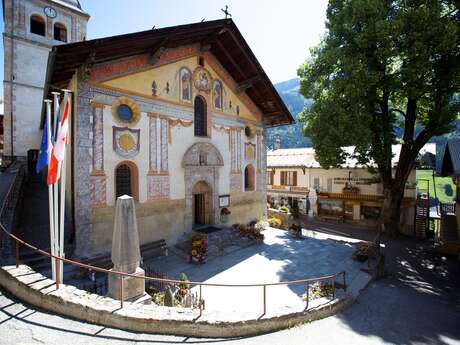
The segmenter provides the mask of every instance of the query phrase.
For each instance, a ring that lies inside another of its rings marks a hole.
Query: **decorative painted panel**
[[[157,114],[151,113],[149,113],[149,166],[149,170],[154,173],[157,169],[157,142],[156,138],[157,128],[156,123],[157,125]]]
[[[168,172],[168,118],[166,117],[160,117],[160,124],[161,134],[160,132],[161,140],[161,161],[160,159],[161,165],[161,172],[164,173]]]
[[[91,202],[92,206],[105,206],[106,204],[106,176],[102,174],[103,175],[91,175],[90,178],[91,182],[90,186],[91,194]]]
[[[93,154],[93,171],[104,171],[104,148],[103,125],[103,105],[97,105],[93,104],[93,148],[92,146]]]
[[[170,194],[170,175],[151,175],[147,175],[148,197],[149,201],[152,201],[156,199],[169,198]]]
[[[140,129],[131,129],[127,127],[119,127],[113,126],[113,148],[117,154],[123,157],[127,158],[131,158],[135,156],[139,153],[140,145]]]

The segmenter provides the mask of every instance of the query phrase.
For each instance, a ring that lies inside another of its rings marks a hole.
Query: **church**
[[[43,92],[38,102],[51,97],[52,90],[67,89],[72,90],[71,139],[68,149],[67,182],[67,203],[75,245],[75,257],[87,258],[110,251],[113,228],[114,208],[117,197],[126,194],[134,197],[141,245],[163,239],[172,246],[181,236],[194,228],[207,225],[228,226],[237,222],[243,223],[266,217],[266,146],[264,140],[264,128],[289,124],[294,120],[232,19],[224,19],[150,30],[123,35],[85,41],[82,29],[89,17],[77,1],[57,0],[50,1],[8,0],[24,6],[25,35],[34,40],[38,34],[29,35],[33,17],[42,12],[45,40],[53,23],[47,12],[59,19],[71,7],[70,33],[74,32],[73,22],[77,23],[75,43],[55,45],[51,36],[52,47],[43,69]],[[44,118],[40,113],[41,105],[34,104],[33,114],[29,110],[23,131],[30,133],[16,134],[10,154],[19,156],[38,149]],[[5,117],[17,122],[20,115],[5,112]],[[39,12],[32,4],[43,7]]]

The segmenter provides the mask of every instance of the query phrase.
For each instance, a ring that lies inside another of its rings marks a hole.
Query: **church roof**
[[[67,87],[68,83],[78,68],[85,63],[90,62],[96,64],[145,53],[153,55],[159,50],[193,44],[200,44],[202,48],[210,51],[219,61],[236,82],[239,90],[244,90],[249,97],[264,115],[264,125],[270,127],[294,123],[294,119],[238,29],[231,19],[218,20],[168,27],[68,44],[53,47],[48,60],[47,81],[45,87],[46,95],[50,86],[60,88]]]

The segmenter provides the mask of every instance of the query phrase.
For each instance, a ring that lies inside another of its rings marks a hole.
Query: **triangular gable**
[[[222,102],[220,108],[213,106],[212,111],[224,115],[235,116],[247,120],[258,122],[262,122],[262,115],[258,109],[244,92],[237,93],[236,84],[230,76],[221,66],[212,54],[208,53],[201,55],[192,47],[182,47],[165,52],[167,58],[160,56],[153,66],[146,56],[140,56],[95,67],[90,71],[92,81],[100,86],[137,96],[179,103],[186,106],[192,106],[192,101],[184,101],[181,97],[181,90],[180,71],[185,68],[193,75],[194,71],[200,68],[198,61],[198,55],[204,59],[204,68],[209,72],[211,79],[211,85],[214,86],[214,81],[220,81],[222,85]],[[214,102],[214,88],[210,88],[211,98]]]

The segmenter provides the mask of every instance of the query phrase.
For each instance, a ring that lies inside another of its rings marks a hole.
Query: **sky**
[[[227,5],[233,19],[272,82],[275,83],[295,78],[297,69],[306,59],[309,55],[309,48],[317,45],[324,34],[327,0],[80,0],[83,9],[91,15],[87,30],[87,39],[91,39],[151,29],[154,25],[158,28],[195,22],[225,18],[221,10]],[[3,81],[3,63],[0,76]],[[3,41],[0,50],[3,57]],[[3,28],[3,18],[0,26]]]

